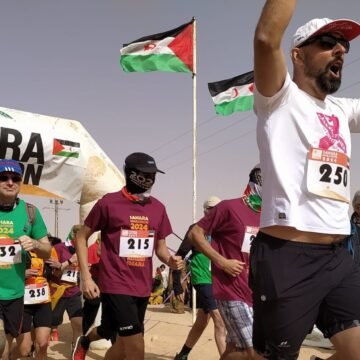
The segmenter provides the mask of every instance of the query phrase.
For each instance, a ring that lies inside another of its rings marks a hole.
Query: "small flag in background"
[[[68,140],[54,139],[53,142],[53,155],[66,157],[71,158],[69,157],[75,158],[79,158],[80,143],[74,142]]]
[[[228,79],[216,82],[208,83],[208,87],[214,103],[216,112],[217,114],[226,116],[236,112],[252,110],[253,106],[254,71],[251,71],[244,74]]]
[[[143,37],[130,43],[125,45],[120,51],[120,64],[125,72],[148,72],[153,71],[176,72],[193,72],[193,21],[182,25],[175,29],[161,33]]]

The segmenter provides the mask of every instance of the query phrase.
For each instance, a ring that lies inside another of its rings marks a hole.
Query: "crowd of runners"
[[[360,100],[332,97],[340,87],[344,61],[350,49],[350,42],[360,34],[360,23],[350,20],[313,19],[297,29],[291,42],[292,77],[289,72],[281,43],[296,6],[296,0],[266,0],[254,34],[254,109],[258,119],[257,134],[260,164],[244,171],[249,172],[249,181],[238,198],[223,201],[213,196],[204,203],[204,215],[196,224],[192,223],[176,255],[169,251],[165,239],[173,232],[165,206],[150,193],[158,175],[163,173],[149,154],[138,152],[128,155],[124,161],[125,186],[119,191],[107,194],[97,201],[81,226],[74,226],[65,242],[49,236],[39,209],[18,198],[23,175],[22,165],[14,160],[0,159],[0,352],[3,360],[11,360],[32,355],[36,359],[46,359],[49,340],[62,323],[64,312],[68,314],[72,330],[72,343],[69,347],[69,359],[84,360],[91,342],[102,339],[110,340],[112,344],[105,354],[105,360],[141,360],[145,358],[144,319],[152,288],[154,254],[173,271],[174,296],[181,302],[183,295],[180,272],[184,269],[186,255],[192,250],[191,277],[198,296],[198,317],[175,360],[187,360],[211,317],[215,325],[215,337],[220,359],[297,359],[304,339],[315,325],[333,345],[336,353],[330,359],[360,360],[360,273],[359,269],[360,193],[353,195],[354,213],[349,220],[351,132],[360,132]],[[92,326],[101,303],[101,321],[96,327]],[[88,246],[91,236],[97,237],[93,247]]]

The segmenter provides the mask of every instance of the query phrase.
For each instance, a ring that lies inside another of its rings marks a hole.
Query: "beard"
[[[325,70],[316,70],[312,68],[309,61],[305,61],[305,76],[306,76],[315,80],[316,84],[321,91],[328,95],[335,93],[340,88],[341,84],[341,69],[339,69],[339,78],[334,78],[330,76],[330,69],[332,65],[331,63],[326,66]]]

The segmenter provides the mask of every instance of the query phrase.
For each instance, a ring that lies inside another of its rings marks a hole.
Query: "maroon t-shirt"
[[[246,268],[238,277],[233,277],[224,272],[213,263],[211,265],[212,269],[213,289],[214,297],[218,300],[240,300],[252,306],[252,294],[248,284],[248,276],[249,254],[241,251],[245,235],[248,229],[259,228],[260,218],[260,213],[255,212],[245,205],[242,199],[238,198],[239,199],[225,200],[220,203],[207,215],[200,220],[197,224],[203,229],[205,233],[211,235],[212,240],[211,244],[214,249],[223,256],[228,259],[236,259],[246,263]]]
[[[129,295],[141,297],[146,297],[150,295],[152,284],[152,258],[158,239],[164,239],[173,232],[164,205],[154,197],[150,197],[147,203],[143,204],[135,203],[124,197],[121,191],[113,193],[109,193],[97,202],[91,210],[85,221],[85,225],[95,231],[101,231],[101,252],[99,276],[98,280],[100,291],[104,293]],[[131,243],[124,240],[124,230],[147,231],[154,231],[153,244],[153,250],[150,257],[125,257],[119,255],[120,245],[120,235],[123,234],[122,240],[122,246],[139,245],[139,240],[134,236],[135,242]]]
[[[57,253],[60,264],[68,260],[72,257],[72,254],[67,246],[63,243],[59,243],[54,246],[54,247]],[[62,297],[71,297],[79,293],[80,293],[80,289],[78,283],[73,286],[67,288],[64,293]],[[72,283],[62,281],[61,278],[61,274],[60,276],[53,279],[57,284],[61,284],[72,285]],[[68,270],[73,269],[77,269],[78,270],[77,264],[72,264],[71,266],[66,269]]]

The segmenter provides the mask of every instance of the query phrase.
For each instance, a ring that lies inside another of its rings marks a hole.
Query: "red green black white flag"
[[[54,139],[53,142],[53,149],[52,154],[58,156],[66,157],[71,158],[78,158],[80,154],[80,143],[75,142],[67,140],[58,139]]]
[[[193,21],[182,25],[175,29],[160,33],[143,37],[130,43],[125,45],[120,51],[120,64],[125,72],[148,72],[153,71],[176,72],[193,72]]]
[[[208,83],[208,88],[213,100],[217,114],[226,116],[236,112],[252,110],[254,99],[253,95],[254,85],[254,72],[251,71],[244,74],[228,79],[216,82]]]

